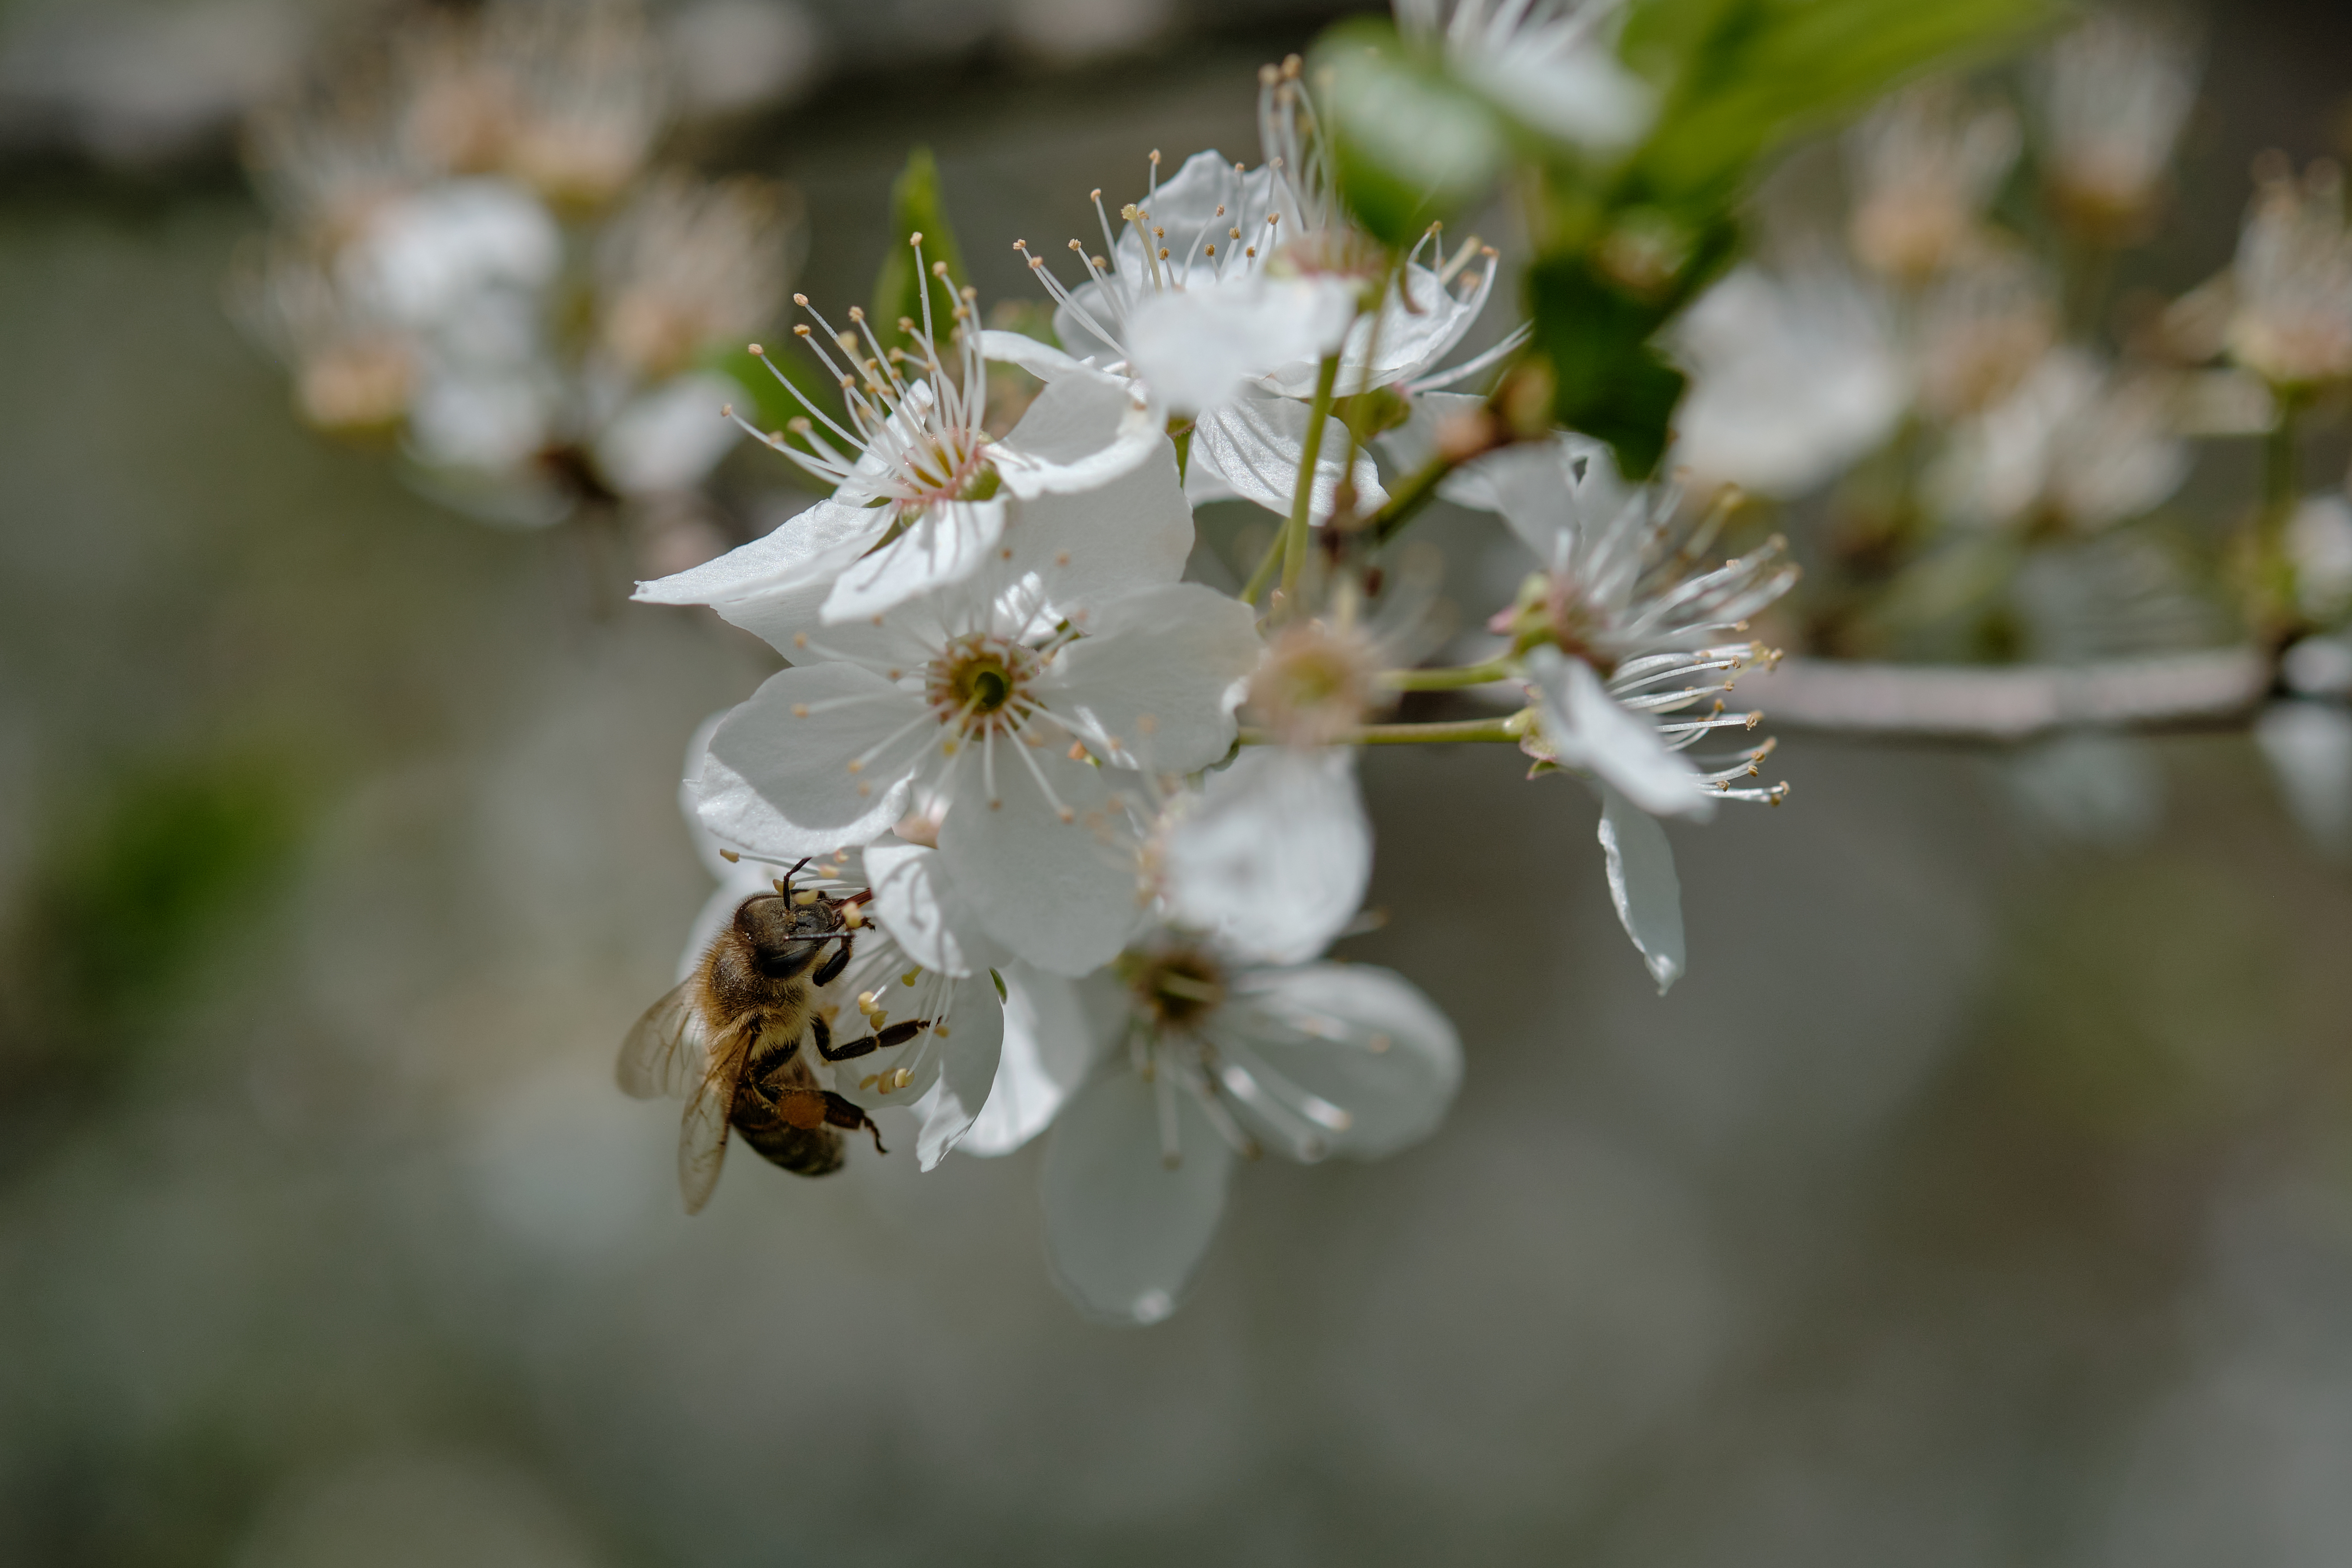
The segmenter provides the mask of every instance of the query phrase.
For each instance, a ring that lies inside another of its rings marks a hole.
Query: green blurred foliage
[[[2018,43],[2058,14],[2048,0],[1640,0],[1629,7],[1621,46],[1624,60],[1660,89],[1663,100],[1654,132],[1625,169],[1624,181],[1637,199],[1664,206],[1696,226],[1724,212],[1741,194],[1759,158],[1790,136],[1821,128],[1895,85],[1900,79],[1965,52],[1981,53]]]
[[[103,1093],[149,1057],[159,1020],[174,1010],[227,934],[259,911],[301,837],[300,810],[285,771],[257,758],[233,756],[153,761],[130,769],[89,796],[58,810],[7,920],[0,965],[6,977],[5,1007],[0,1007],[0,1105],[15,1112]]]
[[[874,289],[871,326],[886,346],[895,342],[912,347],[912,339],[898,332],[896,323],[905,319],[919,326],[924,318],[924,289],[928,287],[934,333],[944,341],[958,304],[957,290],[970,277],[944,209],[936,160],[928,147],[916,146],[892,188],[890,238]],[[920,235],[922,274],[918,274],[916,252],[909,239]],[[946,277],[934,276],[932,269],[944,262]]]
[[[1519,154],[1538,249],[1527,283],[1536,356],[1549,363],[1557,420],[1610,443],[1629,476],[1646,478],[1661,460],[1685,380],[1654,347],[1654,337],[1727,267],[1738,246],[1737,208],[1764,158],[1790,137],[1820,127],[1926,67],[2016,42],[2055,15],[2051,0],[1637,0],[1627,8],[1620,45],[1623,60],[1658,90],[1661,107],[1649,138],[1619,163],[1598,158],[1590,147],[1545,140],[1497,110],[1433,53],[1413,49],[1385,21],[1348,22],[1328,33],[1316,54],[1342,197],[1364,229],[1392,248],[1412,245],[1431,224],[1476,208]]]

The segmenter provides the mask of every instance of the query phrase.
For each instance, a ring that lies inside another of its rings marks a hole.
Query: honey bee
[[[810,1038],[823,1059],[835,1063],[906,1044],[931,1021],[910,1019],[837,1047],[814,994],[847,968],[869,891],[841,898],[791,886],[805,858],[766,891],[743,900],[688,978],[640,1017],[622,1045],[617,1071],[620,1087],[633,1098],[684,1098],[677,1170],[687,1212],[698,1212],[718,1183],[730,1125],[756,1152],[787,1171],[808,1177],[831,1173],[845,1163],[841,1130],[869,1131],[883,1153],[878,1129],[863,1109],[819,1085],[800,1046]]]

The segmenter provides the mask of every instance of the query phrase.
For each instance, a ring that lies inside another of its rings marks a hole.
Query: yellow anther
[[[722,858],[730,864],[740,863],[740,854],[734,850],[722,848],[719,852]]]
[[[793,901],[796,906],[808,907],[816,903],[822,895],[818,889],[805,889],[793,894]]]
[[[910,987],[914,985],[922,972],[919,966],[908,972],[900,977],[900,984]]]

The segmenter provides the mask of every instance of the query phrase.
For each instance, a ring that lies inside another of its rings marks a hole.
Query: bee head
[[[754,895],[738,906],[733,923],[760,973],[772,979],[789,979],[801,974],[821,959],[831,944],[827,939],[845,929],[840,901],[812,890],[791,895],[777,893]]]

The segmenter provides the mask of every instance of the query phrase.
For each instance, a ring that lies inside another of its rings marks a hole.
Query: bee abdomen
[[[759,1154],[789,1173],[812,1177],[832,1173],[845,1164],[845,1151],[841,1135],[828,1127],[800,1128],[787,1123],[775,1109],[747,1090],[738,1092],[731,1120],[734,1127]]]

